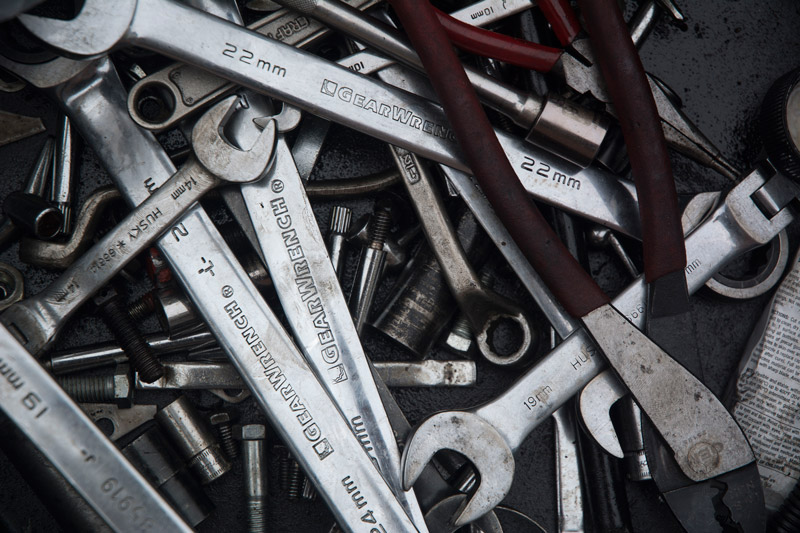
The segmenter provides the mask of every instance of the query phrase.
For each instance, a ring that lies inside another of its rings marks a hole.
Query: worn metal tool
[[[0,146],[14,142],[45,131],[45,127],[40,118],[36,117],[29,117],[3,111],[0,111],[0,142]]]
[[[413,526],[376,470],[284,330],[203,210],[196,206],[159,243],[163,254],[210,326],[222,349],[228,354],[261,407],[310,476],[340,522],[353,530],[370,530],[370,522],[412,530]],[[171,161],[152,135],[135,126],[127,114],[124,89],[108,58],[80,62],[59,58],[44,64],[24,65],[0,56],[0,64],[38,87],[47,89],[69,113],[75,127],[96,152],[125,197],[132,202],[141,202],[175,171]],[[369,507],[358,509],[343,484],[354,482]],[[335,453],[338,461],[323,461]],[[271,380],[265,379],[265,364]]]
[[[447,361],[428,360],[419,362],[405,362],[393,361],[371,363],[387,387],[428,387],[451,386],[470,386],[476,383],[476,370],[474,361]],[[175,389],[179,390],[202,389],[240,389],[245,387],[241,377],[229,363],[221,362],[186,361],[188,362],[164,362],[165,376],[152,383],[141,382],[137,374],[135,385],[137,389]]]
[[[0,384],[0,407],[50,461],[95,510],[113,529],[123,531],[145,531],[156,527],[165,531],[192,531],[142,475],[132,467],[117,449],[5,327],[0,327],[0,344],[2,351],[3,380]],[[69,440],[54,439],[53,435],[69,436]]]
[[[538,341],[528,318],[521,308],[513,302],[486,288],[470,265],[460,244],[452,224],[447,217],[444,205],[435,188],[431,174],[415,154],[398,147],[391,147],[393,158],[404,179],[403,183],[412,201],[426,236],[460,308],[469,321],[476,338],[479,350],[486,359],[495,364],[504,365],[522,364],[526,355],[530,355]],[[498,351],[491,334],[500,324],[511,322],[520,334],[521,340],[508,354]]]
[[[203,116],[194,129],[193,146],[197,159],[188,163],[104,237],[43,292],[16,304],[0,315],[0,319],[18,338],[31,353],[38,354],[49,347],[70,316],[97,291],[112,279],[132,257],[143,251],[157,238],[177,221],[200,197],[223,181],[244,182],[260,179],[271,164],[276,126],[266,129],[251,151],[243,151],[234,147],[221,137],[220,131],[233,109],[237,97],[231,97],[213,108]]]
[[[330,63],[317,57],[253,33],[212,16],[180,6],[169,0],[141,0],[138,9],[134,0],[127,7],[94,5],[93,0],[86,4],[76,19],[65,21],[26,16],[20,18],[37,36],[58,47],[77,55],[94,55],[119,45],[130,44],[162,51],[168,55],[191,61],[202,67],[307,110],[459,170],[467,169],[442,112],[437,105]],[[508,134],[497,132],[523,186],[535,196],[548,202],[634,236],[639,234],[638,212],[632,185],[617,179],[594,167],[581,170],[561,159]],[[166,20],[185,20],[176,30],[186,33],[177,36],[175,28],[163,26]],[[203,54],[198,51],[208,49],[219,50],[218,54]],[[613,195],[615,202],[599,201]],[[131,15],[127,18],[120,15],[123,11]]]
[[[462,515],[478,516],[495,505],[507,493],[513,474],[513,451],[532,430],[606,367],[589,335],[582,328],[574,333],[529,371],[499,399],[469,411],[450,411],[429,417],[417,430],[404,451],[404,482],[412,484],[418,472],[438,449],[456,449],[472,460],[481,477],[480,485]],[[695,392],[706,406],[714,400],[706,390],[656,390],[654,397],[638,399],[647,413],[668,412],[677,401],[688,402],[682,416],[671,418],[672,435],[683,439],[694,432],[698,439],[687,448],[680,444],[672,448],[686,476],[694,472],[694,477],[707,480],[694,483],[688,481],[676,489],[697,498],[705,497],[706,508],[714,508],[715,491],[707,491],[717,483],[731,480],[721,501],[729,505],[733,518],[741,523],[745,531],[757,531],[764,528],[763,505],[752,453],[738,426],[727,424],[727,411],[719,405],[719,416],[696,410]],[[695,291],[729,259],[770,240],[795,218],[794,210],[786,205],[797,195],[796,187],[768,165],[761,165],[742,180],[728,195],[714,213],[685,240],[689,262],[685,271],[691,293]],[[640,327],[644,324],[646,286],[640,278],[613,300],[613,305],[632,323]],[[773,206],[766,215],[754,201],[754,194]],[[731,479],[748,470],[754,475],[738,481]],[[715,452],[706,445],[719,442],[724,453]],[[702,470],[716,463],[716,474]],[[608,335],[619,336],[612,327]],[[701,462],[708,456],[712,463]],[[687,381],[682,386],[694,387]],[[639,344],[640,339],[628,339]],[[649,368],[645,360],[640,365]]]

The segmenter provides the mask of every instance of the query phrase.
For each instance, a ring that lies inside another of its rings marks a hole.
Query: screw
[[[273,447],[273,453],[277,456],[278,462],[278,484],[282,492],[286,492],[288,488],[289,473],[291,462],[291,458],[287,449],[285,446],[278,444]]]
[[[236,443],[234,441],[231,423],[231,417],[229,413],[223,411],[210,415],[210,421],[211,425],[216,428],[221,442],[222,448],[229,458],[233,459],[238,456],[238,451]]]
[[[330,224],[328,239],[331,261],[335,271],[340,278],[342,273],[345,256],[344,246],[346,241],[346,235],[349,230],[351,222],[352,212],[348,207],[338,205],[333,207]]]
[[[87,403],[116,403],[119,407],[128,408],[132,406],[134,388],[131,384],[130,369],[127,364],[119,364],[114,375],[96,376],[66,376],[57,378],[60,385],[70,396],[78,402]]]
[[[120,300],[117,291],[112,287],[108,287],[93,299],[99,309],[99,313],[103,318],[130,360],[132,367],[139,372],[140,379],[146,383],[151,383],[164,376],[164,369],[160,362],[156,359],[147,343]]]
[[[357,269],[355,282],[351,293],[349,305],[357,332],[361,333],[373,302],[377,286],[383,271],[386,255],[384,244],[388,236],[391,225],[391,213],[388,208],[380,207],[374,211],[369,230],[369,244],[363,248]]]
[[[302,485],[302,498],[309,501],[316,501],[317,497],[317,492],[315,486],[309,481],[308,477],[304,477]]]
[[[242,440],[244,461],[245,483],[248,510],[249,532],[254,533],[260,533],[266,531],[266,471],[264,467],[264,441],[266,434],[266,426],[259,424],[248,424],[240,427],[239,436]]]
[[[287,491],[288,497],[291,500],[295,500],[299,499],[301,494],[304,475],[298,462],[291,457],[289,465],[289,471]]]
[[[154,296],[154,291],[150,291],[142,296],[142,297],[129,306],[127,311],[133,321],[139,322],[154,312],[156,308],[156,304]]]

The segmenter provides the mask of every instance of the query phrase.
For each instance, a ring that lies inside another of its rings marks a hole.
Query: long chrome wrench
[[[280,325],[203,210],[197,206],[158,242],[166,258],[211,327],[212,331],[275,427],[314,482],[342,526],[352,531],[371,531],[381,526],[388,531],[415,531],[414,527],[353,434]],[[127,116],[124,90],[108,59],[81,63],[60,59],[46,65],[24,66],[2,59],[0,64],[39,87],[48,89],[67,111],[85,139],[92,144],[125,196],[134,202],[141,201],[175,169],[152,135],[138,128]],[[355,502],[353,487],[357,487],[359,499]],[[108,147],[111,142],[118,145],[115,150]]]
[[[288,145],[281,133],[277,142],[275,165],[265,180],[256,187],[245,186],[240,188],[276,291],[296,340],[307,361],[333,399],[370,456],[375,460],[384,476],[419,528],[424,530],[424,517],[413,492],[406,493],[401,489],[400,453],[394,432],[388,419],[331,261],[308,199]]]
[[[0,382],[0,408],[28,437],[70,483],[114,530],[138,532],[151,531],[192,531],[148,481],[140,474],[44,369],[19,343],[8,330],[0,325],[0,362],[3,378]]]
[[[142,127],[156,131],[173,127],[191,113],[233,88],[231,83],[189,65],[175,64],[149,75],[136,83],[130,90],[128,98],[128,108],[132,118]],[[299,48],[307,47],[329,33],[330,29],[314,19],[290,10],[282,8],[247,27],[266,36]],[[532,7],[532,0],[504,0],[501,5],[499,0],[484,0],[450,15],[460,20],[485,25]],[[151,89],[166,90],[175,106],[157,120],[144,116],[139,105],[142,99],[147,98]],[[370,53],[363,54],[364,58],[354,61],[353,70],[359,70],[365,67],[364,61],[369,61],[372,68],[384,67],[394,64],[393,60]],[[363,11],[377,4],[379,0],[342,0],[353,7]]]
[[[195,128],[193,137],[197,158],[193,157],[158,189],[77,260],[51,284],[38,294],[16,303],[0,314],[0,321],[15,335],[30,353],[36,355],[48,348],[67,321],[89,298],[109,282],[134,257],[145,250],[178,220],[206,193],[224,181],[241,182],[254,180],[264,175],[272,159],[276,130],[273,121],[253,148],[254,152],[244,152],[234,148],[221,139],[218,130],[234,103],[232,98],[219,104],[204,115]]]
[[[312,55],[167,0],[127,0],[127,4],[89,6],[100,0],[88,0],[76,21],[60,21],[23,16],[20,20],[44,40],[77,54],[95,54],[123,43],[142,46],[197,65],[241,84],[421,155],[460,170],[467,170],[440,106],[345,69]],[[551,154],[533,147],[510,135],[498,131],[498,137],[521,181],[537,198],[570,212],[584,216],[632,236],[639,236],[638,211],[632,186],[596,168],[580,169]],[[605,198],[614,198],[615,202],[604,202]],[[78,31],[85,39],[75,38]],[[172,24],[177,20],[187,23]]]
[[[796,218],[792,207],[784,207],[788,197],[781,190],[790,191],[790,195],[797,195],[795,186],[766,164],[753,171],[740,182],[702,225],[686,238],[688,263],[685,272],[690,292],[694,292],[723,265],[732,258],[770,240]],[[495,435],[497,446],[513,452],[531,431],[568,400],[607,366],[604,358],[598,357],[594,342],[585,328],[580,328],[567,338],[498,398],[488,403],[461,413],[488,431],[484,437]],[[626,319],[640,329],[644,323],[646,288],[644,279],[640,277],[611,302]],[[494,481],[489,482],[495,495],[501,499],[508,487],[513,471],[513,461],[505,466],[506,471],[490,473]],[[654,392],[662,404],[657,408],[669,410],[672,402],[681,398],[682,391],[660,390]],[[775,213],[770,216],[764,214],[752,198],[758,194],[763,201],[784,196],[775,204]],[[456,420],[458,411],[433,415],[437,419],[444,418]],[[413,472],[420,466],[417,457],[407,467]],[[474,509],[477,514],[488,510],[481,501]],[[406,453],[413,453],[414,443],[413,438],[406,449]],[[424,422],[420,430],[426,433],[432,426]],[[611,330],[603,333],[612,336],[617,333]]]
[[[149,75],[132,86],[128,96],[128,109],[131,116],[141,127],[155,131],[167,129],[177,126],[180,121],[226,93],[234,89],[235,85],[224,79],[190,65],[177,63]],[[276,11],[248,26],[248,28],[265,36],[299,48],[307,47],[328,34],[331,30],[314,19],[284,8]],[[156,118],[146,116],[141,109],[141,103],[151,97],[154,89],[159,98],[172,102],[172,109],[165,109],[163,115]],[[380,0],[344,0],[355,8],[363,10],[375,5]]]

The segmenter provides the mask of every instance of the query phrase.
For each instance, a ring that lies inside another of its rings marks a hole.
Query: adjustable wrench
[[[476,515],[489,510],[507,494],[513,475],[514,466],[513,452],[530,432],[607,367],[605,361],[598,357],[594,341],[584,329],[578,329],[530,370],[505,393],[487,404],[467,411],[451,411],[437,414],[427,419],[417,430],[405,449],[403,459],[404,483],[411,485],[419,471],[439,449],[455,449],[473,462],[481,477],[481,483],[469,504]],[[688,262],[685,272],[690,292],[694,292],[730,259],[770,240],[797,216],[787,204],[798,195],[797,187],[765,163],[749,174],[733,189],[711,216],[686,239]],[[644,325],[646,287],[641,277],[614,299],[613,304],[631,323],[640,328]],[[662,391],[665,410],[670,402],[678,399],[675,391]],[[759,204],[771,206],[767,215],[758,206],[752,196],[759,197]],[[676,420],[675,430],[680,435],[682,420]],[[709,420],[707,424],[711,427],[717,421]]]
[[[0,327],[0,365],[3,377],[0,387],[0,407],[110,526],[116,531],[192,531],[147,480],[125,459],[121,453],[5,327]],[[69,435],[68,439],[53,437]]]
[[[131,0],[112,6],[98,0],[88,0],[76,19],[68,21],[22,16],[19,20],[46,42],[77,55],[94,55],[124,43],[145,47],[188,61],[259,91],[459,170],[467,170],[441,108],[433,103],[337,66],[319,58],[218,19],[167,0]],[[572,213],[583,215],[611,228],[636,237],[639,233],[639,221],[633,186],[592,167],[582,170],[543,150],[539,150],[510,135],[498,131],[498,136],[520,180],[536,197]],[[172,25],[174,20],[184,20],[186,24]],[[615,202],[602,201],[612,196]]]
[[[195,207],[159,241],[162,252],[209,325],[220,346],[229,356],[264,411],[330,506],[339,523],[352,531],[390,530],[415,531],[414,526],[301,356],[202,208]],[[175,170],[170,160],[152,135],[138,128],[127,115],[124,90],[108,58],[82,63],[60,58],[44,64],[20,65],[0,56],[0,64],[38,87],[47,89],[63,106],[86,141],[92,145],[123,194],[132,202],[140,202]]]
[[[263,133],[250,151],[242,151],[227,143],[219,133],[232,111],[236,98],[232,97],[214,107],[200,119],[194,129],[192,137],[196,159],[192,159],[65,271],[59,278],[40,293],[14,304],[0,315],[0,320],[16,336],[29,352],[35,355],[47,349],[55,340],[57,334],[71,316],[94,294],[104,286],[134,257],[149,247],[152,242],[169,228],[196,202],[207,192],[224,181],[240,183],[260,179],[271,163],[275,136],[274,121]]]
[[[469,263],[446,213],[444,205],[434,186],[432,176],[416,155],[392,145],[391,152],[431,247],[438,260],[446,280],[462,312],[469,320],[481,353],[491,362],[501,365],[519,364],[534,344],[534,335],[527,317],[519,306],[485,287]],[[490,333],[500,322],[507,320],[513,321],[523,336],[520,345],[508,354],[500,354],[490,342]]]

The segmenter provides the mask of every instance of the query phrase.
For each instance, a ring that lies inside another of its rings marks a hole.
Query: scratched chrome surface
[[[792,0],[778,0],[773,2],[706,0],[680,5],[688,19],[685,27],[661,21],[641,51],[646,68],[667,82],[684,101],[684,110],[713,142],[739,166],[744,166],[759,150],[751,124],[763,95],[774,79],[794,67],[800,42],[796,29],[800,20],[800,7]],[[736,361],[767,297],[732,304],[702,292],[692,299],[700,352],[710,388],[720,394],[734,372]],[[555,530],[555,468],[552,455],[552,423],[547,423],[522,444],[517,456],[517,477],[506,503],[533,517],[549,531]],[[479,361],[478,386],[473,389],[424,390],[395,390],[395,395],[412,423],[434,410],[467,407],[489,399],[513,381],[514,372],[492,368]],[[390,162],[384,146],[338,127],[329,134],[329,141],[312,177],[318,179],[354,176],[389,167]],[[52,529],[54,524],[5,457],[0,452],[0,512],[15,524],[30,524],[34,530]],[[332,519],[323,503],[289,503],[284,495],[272,487],[268,511],[277,531],[327,532]],[[212,531],[243,524],[241,462],[229,476],[206,488],[217,508],[198,530]],[[44,139],[42,135],[0,148],[0,198],[21,185]],[[627,484],[634,528],[657,532],[679,531],[666,506],[657,503],[655,489]],[[13,94],[0,93],[0,109],[43,118],[49,132],[55,132],[56,108],[30,87]],[[725,188],[726,180],[676,155],[672,160],[682,194]],[[111,338],[107,330],[85,314],[72,322],[59,347],[74,346]],[[93,154],[84,149],[78,158],[80,175],[79,202],[98,185],[109,181]],[[628,282],[614,258],[594,252],[592,270],[609,292],[621,290]],[[405,355],[375,335],[367,334],[366,349],[374,358],[397,359]],[[26,267],[24,271],[27,293],[36,293],[54,278],[52,273]],[[243,421],[248,422],[260,419],[256,406],[251,399],[243,405]],[[332,202],[315,202],[321,227],[325,228]],[[510,278],[500,277],[500,288],[514,294],[524,294]],[[500,514],[508,531],[521,531],[525,525]],[[17,246],[10,248],[0,258],[22,268],[16,257]],[[191,396],[205,409],[217,402],[199,393]],[[170,396],[154,394],[141,400],[165,404]],[[370,202],[353,203],[358,214],[370,211]],[[273,459],[269,464],[270,479],[276,479],[277,466]],[[798,228],[792,228],[792,244],[797,245]],[[173,134],[162,137],[174,144]],[[147,322],[149,328],[156,329],[155,322]]]

